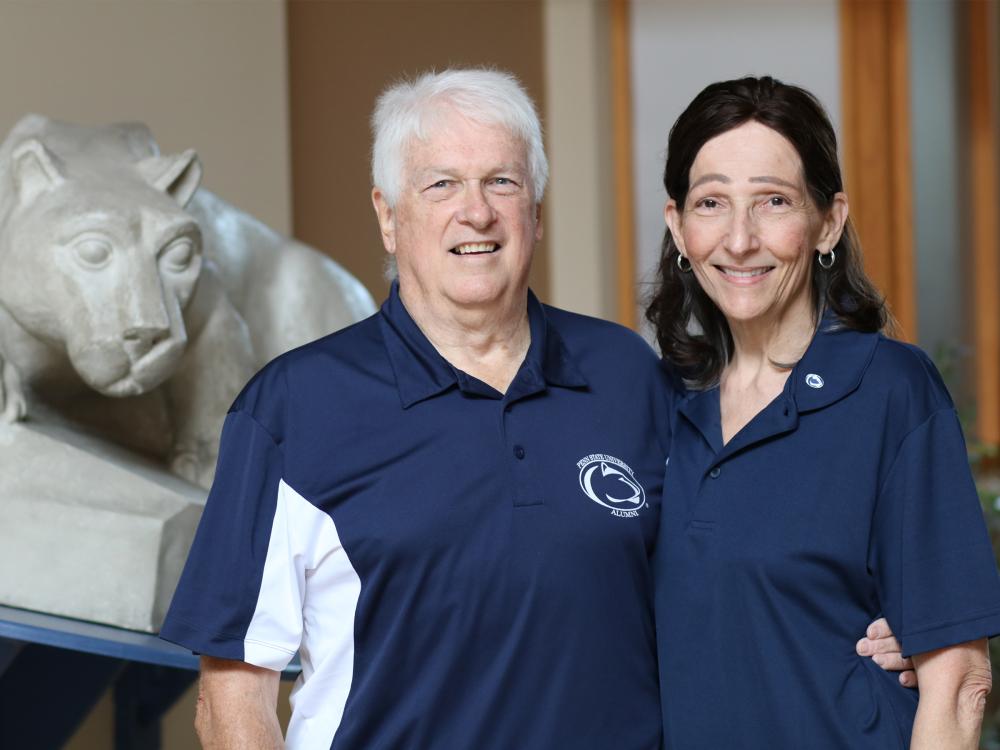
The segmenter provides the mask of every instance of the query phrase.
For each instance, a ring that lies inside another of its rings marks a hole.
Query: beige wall
[[[613,179],[609,9],[607,0],[545,0],[545,57],[548,94],[546,113],[548,149],[551,166],[551,187],[545,208],[549,241],[550,302],[561,308],[614,320],[616,313]]]
[[[28,111],[92,125],[119,120],[146,121],[165,152],[195,147],[205,164],[204,185],[285,233],[290,227],[286,43],[284,6],[279,0],[34,0],[27,2],[0,0],[0,131],[4,134]]]
[[[433,68],[466,65],[491,65],[511,70],[525,84],[541,111],[545,112],[542,0],[339,0],[335,2],[292,0],[288,6],[292,160],[295,236],[330,253],[381,299],[388,287],[381,276],[384,256],[370,200],[368,120],[377,94],[388,83],[400,77]],[[548,291],[546,250],[544,241],[533,264],[532,287],[544,300]]]
[[[153,0],[33,0],[29,2],[0,1],[0,131],[4,136],[19,118],[30,111],[81,123],[96,124],[119,120],[139,120],[148,123],[164,152],[196,147],[205,165],[204,185],[283,232],[291,227],[285,10],[280,0]],[[113,746],[113,714],[110,696],[105,696],[69,745],[67,750],[106,750]],[[198,747],[191,725],[194,697],[190,692],[171,712],[165,726],[165,750]]]

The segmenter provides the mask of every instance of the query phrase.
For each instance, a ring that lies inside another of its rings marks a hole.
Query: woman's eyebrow
[[[759,176],[757,177],[751,177],[748,181],[752,183],[769,183],[783,186],[794,189],[798,189],[799,186],[781,178],[774,176]]]
[[[688,189],[691,190],[707,182],[717,181],[727,184],[731,182],[730,178],[720,173],[710,173],[705,175],[704,175],[691,184]]]

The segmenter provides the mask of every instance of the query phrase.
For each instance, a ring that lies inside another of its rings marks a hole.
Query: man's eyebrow
[[[784,186],[793,189],[799,189],[798,185],[778,177],[774,176],[758,176],[756,177],[751,177],[748,181],[752,183],[769,183]]]
[[[707,182],[717,181],[727,184],[731,182],[730,178],[720,173],[709,173],[697,179],[694,183],[690,185],[689,190],[691,190]]]

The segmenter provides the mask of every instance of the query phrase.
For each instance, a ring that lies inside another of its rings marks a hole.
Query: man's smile
[[[464,243],[452,248],[449,252],[459,255],[466,255],[487,254],[495,252],[500,249],[500,244],[492,242],[478,242],[476,243]]]

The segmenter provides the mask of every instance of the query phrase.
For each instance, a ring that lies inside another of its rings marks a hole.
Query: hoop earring
[[[836,260],[835,252],[832,249],[827,255],[817,251],[817,262],[820,267],[825,270],[832,268]],[[823,261],[827,258],[827,262]]]
[[[684,256],[678,252],[677,259],[677,265],[679,269],[682,273],[687,273],[691,271],[692,267],[690,261]]]

